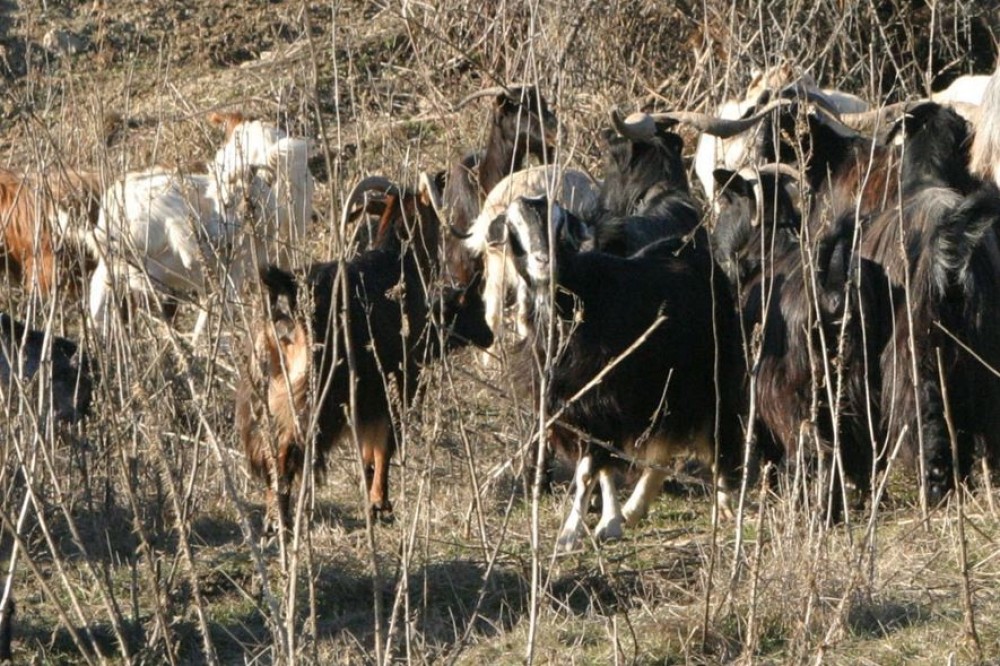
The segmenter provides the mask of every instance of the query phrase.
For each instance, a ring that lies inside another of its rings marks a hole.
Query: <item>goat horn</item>
[[[462,108],[472,101],[481,97],[503,95],[510,96],[510,89],[504,86],[495,86],[472,93],[464,98],[455,106],[455,111]]]
[[[631,114],[623,120],[617,108],[613,108],[610,113],[612,126],[622,136],[628,139],[635,140],[643,140],[652,138],[655,134],[656,130],[655,123],[649,114],[641,113],[635,113]]]
[[[833,120],[846,127],[856,131],[871,132],[878,126],[897,120],[914,103],[910,102],[899,102],[865,112],[846,114],[836,117],[831,114],[826,114],[829,119]]]
[[[529,94],[533,97],[536,93],[534,84],[530,83],[519,83],[491,87],[471,94],[466,97],[455,106],[455,110],[461,109],[470,102],[481,97],[503,95],[515,102],[521,100],[513,94],[515,90],[532,88]]]
[[[785,163],[773,162],[752,168],[757,174],[768,175],[785,175],[797,181],[801,179],[802,174],[800,170]]]
[[[352,210],[356,204],[362,201],[366,192],[373,190],[379,190],[386,193],[399,190],[397,185],[383,176],[369,176],[357,183],[348,196],[344,204],[341,221],[341,227],[345,228],[350,219]]]
[[[430,200],[431,205],[438,217],[440,221],[446,221],[444,205],[441,196],[432,177],[426,171],[421,171],[419,177],[419,186],[427,195]]]
[[[767,117],[774,110],[780,107],[790,105],[793,101],[785,99],[779,99],[767,105],[757,113],[747,118],[735,119],[725,119],[703,113],[682,111],[652,114],[647,114],[655,122],[667,122],[688,124],[705,133],[724,139],[737,135],[758,124]]]
[[[943,104],[953,110],[967,121],[973,124],[974,126],[978,124],[981,113],[981,106],[965,102],[953,101]]]

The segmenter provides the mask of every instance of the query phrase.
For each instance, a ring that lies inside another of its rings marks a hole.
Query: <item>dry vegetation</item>
[[[99,345],[84,315],[86,302],[69,289],[45,302],[32,301],[14,283],[0,285],[0,309],[79,339],[98,360],[102,379],[89,422],[50,438],[29,399],[9,399],[0,415],[2,558],[17,604],[14,657],[19,663],[264,663],[305,662],[592,663],[967,663],[1000,659],[1000,537],[993,497],[981,482],[963,505],[974,637],[966,631],[958,509],[954,502],[922,520],[909,471],[893,470],[886,500],[850,522],[827,530],[807,507],[755,487],[741,523],[714,524],[703,488],[686,476],[654,508],[650,519],[622,541],[567,556],[551,556],[567,488],[533,502],[516,472],[534,426],[529,405],[514,404],[502,375],[482,371],[467,352],[432,367],[423,396],[401,422],[402,447],[391,472],[397,521],[391,525],[370,525],[355,451],[336,448],[323,485],[306,484],[300,528],[285,546],[259,537],[264,490],[247,475],[233,426],[232,402],[242,341],[194,352],[179,332],[190,331],[190,311],[175,328],[140,312],[128,334]],[[601,174],[599,130],[611,105],[709,109],[748,82],[750,70],[789,57],[820,80],[877,101],[921,95],[958,74],[993,70],[1000,9],[981,1],[658,2],[653,0],[376,2],[68,0],[0,1],[1,156],[13,168],[32,169],[61,161],[114,174],[154,162],[179,163],[209,158],[222,138],[203,121],[209,109],[243,109],[320,140],[313,170],[320,180],[309,257],[329,258],[339,251],[339,201],[360,175],[378,173],[413,184],[420,169],[439,169],[483,138],[484,106],[453,113],[450,105],[472,91],[497,82],[538,81],[564,124],[557,158]],[[78,54],[56,54],[42,47],[44,35],[55,28],[79,37]],[[245,329],[245,322],[219,321],[212,342]]]

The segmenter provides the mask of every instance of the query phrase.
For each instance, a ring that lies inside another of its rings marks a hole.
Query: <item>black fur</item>
[[[89,414],[91,404],[94,376],[89,358],[78,351],[77,342],[57,336],[53,336],[51,342],[51,401],[46,398],[45,403],[51,406],[54,420],[75,423]],[[23,353],[23,371],[20,375],[21,381],[28,382],[36,375],[43,361],[44,331],[28,330],[23,323],[14,320],[6,314],[0,312],[0,382],[8,392],[17,386],[14,380]]]

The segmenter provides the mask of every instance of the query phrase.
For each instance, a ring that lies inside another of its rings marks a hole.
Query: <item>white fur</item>
[[[751,83],[743,99],[726,101],[719,108],[715,116],[726,119],[738,119],[753,106],[760,95],[766,89],[779,90],[791,85],[797,85],[803,90],[825,98],[830,108],[840,114],[857,113],[869,110],[869,104],[855,95],[830,88],[820,89],[813,78],[807,75],[795,77],[790,67],[783,65],[764,74],[758,74]],[[714,201],[715,184],[712,171],[721,168],[737,171],[745,166],[748,156],[748,144],[754,130],[749,130],[730,138],[723,139],[704,133],[700,135],[694,159],[695,171],[709,201]]]
[[[246,273],[271,261],[290,268],[296,246],[304,236],[312,211],[313,184],[307,168],[309,144],[305,139],[288,138],[278,129],[257,121],[238,124],[226,144],[217,153],[210,175],[178,175],[160,168],[129,174],[106,190],[98,223],[88,242],[99,263],[91,282],[90,309],[95,322],[106,331],[108,299],[117,282],[134,292],[157,291],[164,294],[194,292],[206,296],[214,292],[212,278],[218,279],[227,303],[237,299]],[[196,340],[207,322],[207,310],[202,309],[192,337]],[[242,219],[247,209],[259,214],[259,219]]]
[[[464,243],[472,255],[484,257],[484,296],[487,323],[497,339],[493,348],[482,353],[483,363],[489,363],[495,356],[495,348],[499,341],[504,304],[509,296],[515,296],[517,304],[517,334],[522,339],[531,333],[529,313],[533,298],[528,287],[520,277],[511,260],[506,244],[490,245],[488,237],[489,226],[494,219],[505,212],[510,204],[517,198],[547,195],[551,201],[559,201],[563,207],[584,220],[592,218],[599,211],[600,199],[598,186],[590,176],[580,171],[548,165],[534,167],[511,174],[498,183],[488,195],[478,216],[469,229],[470,237]]]
[[[986,88],[991,77],[987,75],[965,75],[957,78],[946,88],[936,93],[931,93],[931,100],[939,104],[948,104],[957,103],[977,105],[982,103]]]

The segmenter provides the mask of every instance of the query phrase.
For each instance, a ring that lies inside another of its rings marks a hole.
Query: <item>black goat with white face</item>
[[[51,370],[51,384],[37,386],[45,395],[43,401],[45,410],[50,410],[55,422],[75,423],[89,414],[93,387],[92,365],[87,356],[80,352],[76,342],[59,336],[52,336],[50,344]],[[28,329],[23,323],[16,321],[4,313],[0,313],[0,393],[7,401],[19,391],[18,384],[30,385],[45,361],[45,332]]]
[[[539,317],[555,317],[560,340],[558,352],[549,361],[547,410],[554,418],[548,437],[558,453],[577,461],[575,501],[559,538],[561,548],[573,549],[583,534],[583,517],[596,482],[600,483],[604,500],[602,518],[595,531],[598,538],[621,537],[623,524],[632,525],[644,515],[667,477],[663,467],[674,457],[694,455],[717,466],[721,493],[734,486],[740,459],[741,441],[739,421],[743,367],[733,304],[724,279],[713,279],[714,266],[707,247],[696,247],[679,239],[664,239],[625,259],[600,252],[579,252],[574,219],[544,199],[518,199],[509,207],[506,223],[511,241],[523,249],[524,260],[516,264],[535,293]],[[627,463],[642,467],[642,475],[634,492],[622,511],[616,497],[612,469]],[[551,215],[556,247],[549,253],[547,227]]]

